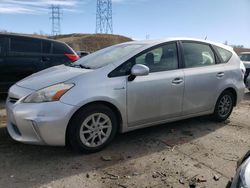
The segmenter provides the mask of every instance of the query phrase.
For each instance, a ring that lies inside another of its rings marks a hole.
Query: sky
[[[223,43],[226,41],[230,44],[241,45],[250,48],[250,0],[113,0],[113,33],[130,37],[136,40],[142,40],[146,38],[154,39],[170,37],[188,37],[212,40]],[[61,34],[78,33],[94,33],[96,24],[96,0],[0,0],[0,30],[6,30],[11,32],[30,33],[41,33],[51,34],[51,24],[49,7],[52,3],[60,5],[62,9]]]

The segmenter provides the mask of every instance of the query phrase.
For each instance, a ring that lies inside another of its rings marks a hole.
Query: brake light
[[[73,62],[78,60],[80,57],[76,54],[65,54],[66,57]]]

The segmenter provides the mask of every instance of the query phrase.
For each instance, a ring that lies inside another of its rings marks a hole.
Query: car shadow
[[[39,146],[27,145],[13,141],[8,134],[5,128],[0,128],[0,183],[0,187],[4,185],[8,187],[38,187],[59,179],[89,172],[95,169],[101,170],[119,163],[142,157],[148,155],[168,149],[170,149],[177,145],[181,145],[206,135],[226,125],[225,123],[215,123],[206,117],[201,117],[199,118],[194,118],[143,129],[123,134],[118,134],[111,144],[103,150],[97,153],[85,155],[76,154],[64,147],[57,147]],[[109,156],[113,159],[110,161],[105,161],[100,158],[103,156]]]

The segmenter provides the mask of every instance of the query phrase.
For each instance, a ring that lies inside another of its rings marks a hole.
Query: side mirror
[[[132,67],[130,76],[128,77],[128,81],[133,81],[136,77],[137,76],[145,76],[149,74],[149,68],[147,66],[140,64],[136,64]]]
[[[136,64],[132,67],[131,71],[131,75],[138,76],[145,76],[149,74],[149,68],[147,66],[140,64]]]

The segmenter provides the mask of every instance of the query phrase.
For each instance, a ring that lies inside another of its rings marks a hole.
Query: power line
[[[53,36],[61,34],[61,24],[60,26],[61,22],[60,24],[61,20],[61,7],[58,5],[51,5],[50,7],[51,11],[51,15],[50,19],[52,20],[52,31],[51,33]]]
[[[96,15],[96,33],[107,33],[105,34],[111,33],[112,35],[113,31],[112,14],[112,0],[97,0]]]

